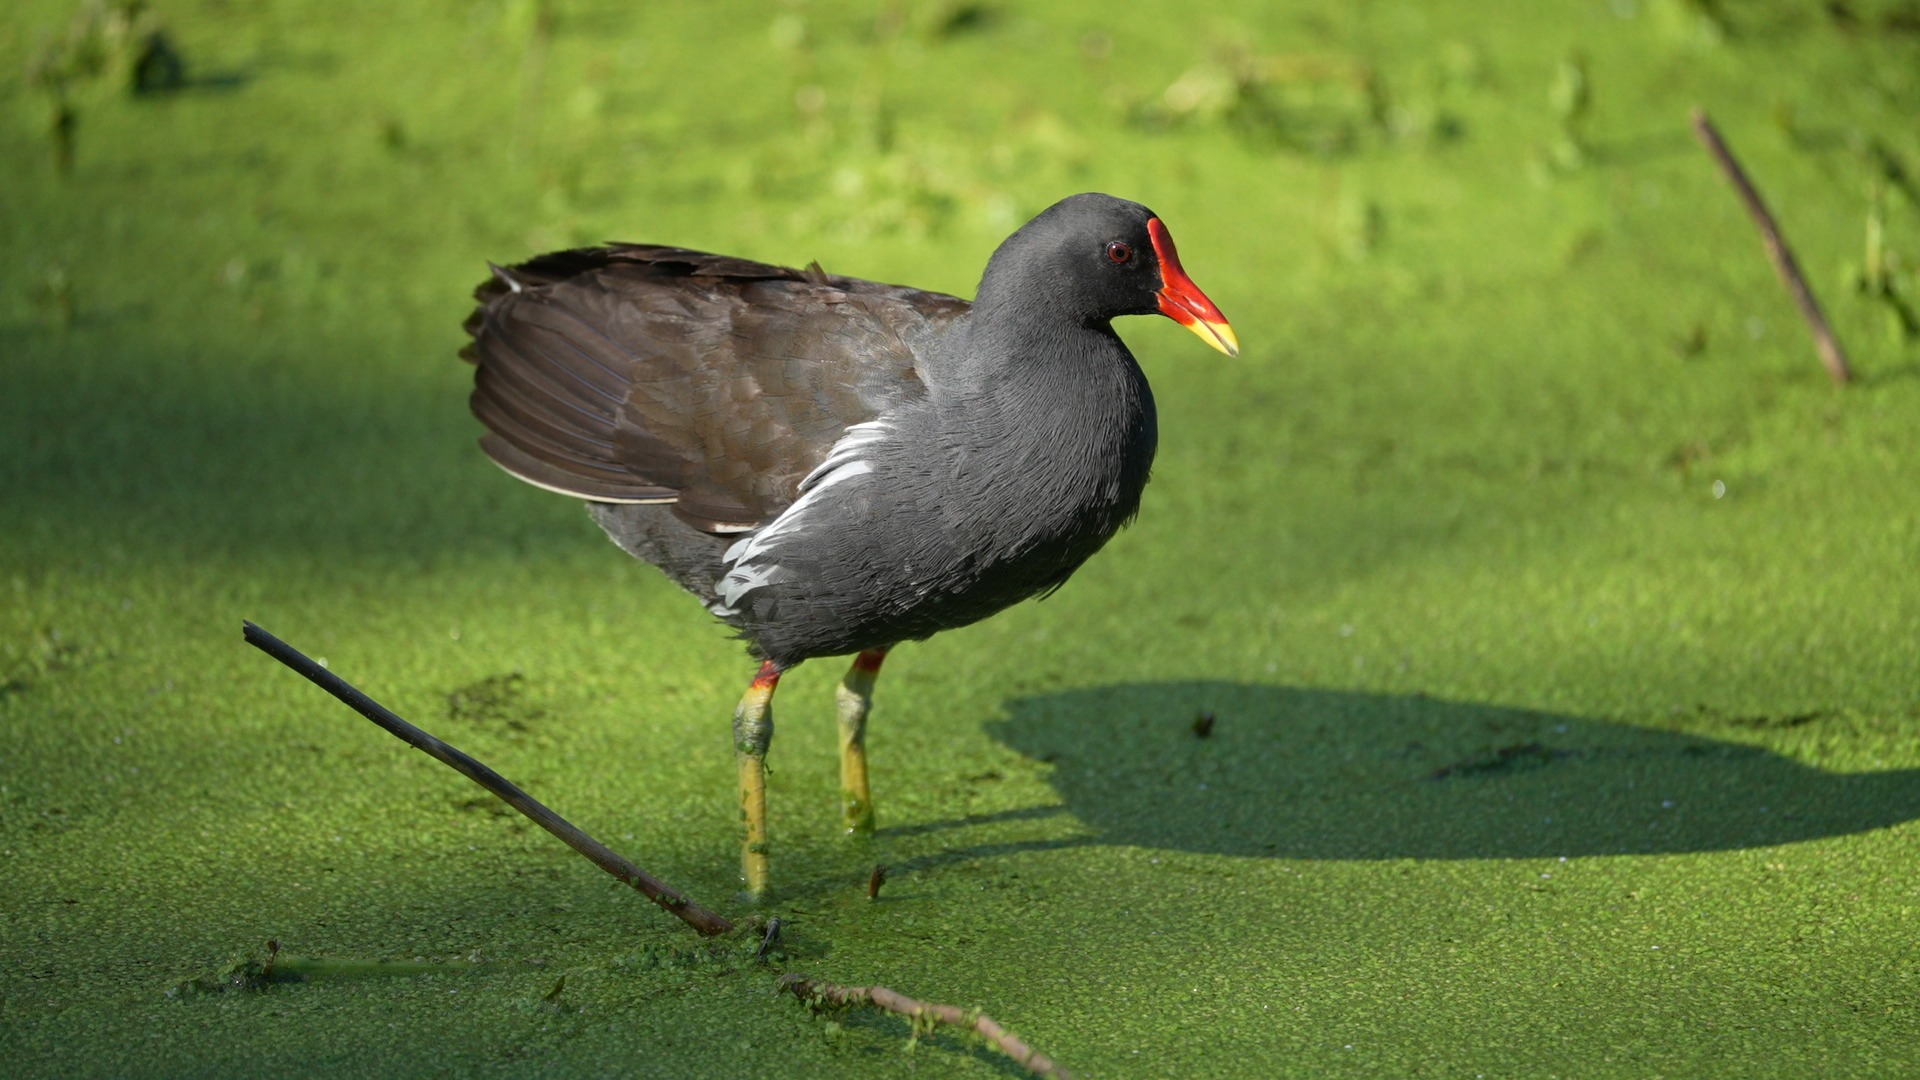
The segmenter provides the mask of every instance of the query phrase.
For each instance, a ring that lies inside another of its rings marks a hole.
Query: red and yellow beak
[[[1163,286],[1158,292],[1160,312],[1194,332],[1210,345],[1229,356],[1238,356],[1237,336],[1223,314],[1186,274],[1181,266],[1172,237],[1157,217],[1148,220],[1148,231],[1161,271]]]

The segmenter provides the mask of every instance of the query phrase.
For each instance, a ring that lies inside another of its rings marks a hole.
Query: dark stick
[[[1822,362],[1833,381],[1844,384],[1852,378],[1849,365],[1791,251],[1759,194],[1703,110],[1695,108],[1692,113],[1692,125],[1696,135],[1735,187],[1760,232],[1770,260],[1811,329]]]
[[[778,986],[803,1000],[838,1007],[869,1005],[910,1018],[918,1032],[923,1024],[941,1023],[974,1031],[993,1047],[1038,1076],[1064,1079],[1069,1075],[1060,1065],[976,1010],[964,1010],[954,1006],[922,1002],[882,986],[850,987],[789,972],[779,978]]]
[[[288,666],[394,736],[461,773],[566,843],[580,854],[706,936],[730,932],[734,926],[722,916],[704,909],[553,812],[484,764],[402,719],[339,677],[250,621],[244,623],[246,641]]]

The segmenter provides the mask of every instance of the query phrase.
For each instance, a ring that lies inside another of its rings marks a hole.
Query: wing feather
[[[672,502],[679,518],[717,535],[769,522],[795,500],[802,479],[813,472],[845,430],[926,394],[918,363],[927,348],[969,305],[952,296],[825,274],[817,265],[797,270],[677,248],[643,245],[611,245],[554,253],[496,272],[474,293],[480,305],[464,324],[473,341],[461,354],[479,365],[471,409],[489,430],[480,445],[504,469],[537,486],[597,501]]]

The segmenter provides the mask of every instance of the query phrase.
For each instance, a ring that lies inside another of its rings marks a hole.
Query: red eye
[[[1124,264],[1130,261],[1133,255],[1133,249],[1126,243],[1119,241],[1112,241],[1106,247],[1106,252],[1111,261],[1117,264]]]

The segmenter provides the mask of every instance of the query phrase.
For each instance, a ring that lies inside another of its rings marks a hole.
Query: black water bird
[[[552,253],[495,273],[478,288],[464,356],[478,365],[471,407],[488,430],[480,445],[502,469],[536,486],[586,500],[597,523],[626,551],[659,567],[741,635],[762,665],[735,712],[747,888],[757,896],[768,881],[764,759],[772,736],[771,699],[781,674],[811,657],[857,654],[838,691],[844,812],[850,831],[872,830],[864,738],[873,685],[886,652],[897,643],[968,624],[1058,587],[1136,513],[1157,444],[1154,403],[1142,370],[1109,324],[1115,316],[1164,313],[1230,356],[1238,352],[1233,328],[1181,268],[1170,233],[1148,208],[1104,194],[1065,198],[1016,231],[990,258],[973,304],[943,294],[670,247],[622,244]]]

